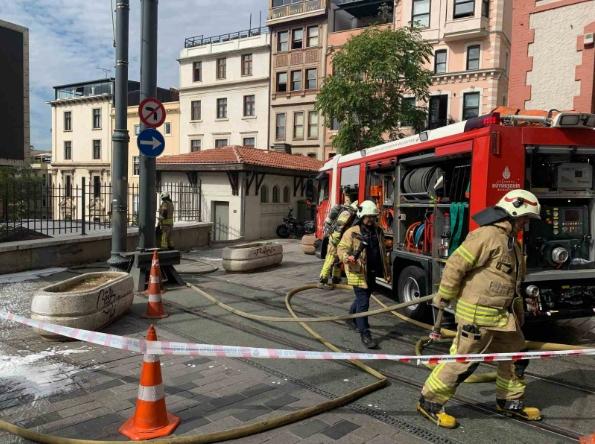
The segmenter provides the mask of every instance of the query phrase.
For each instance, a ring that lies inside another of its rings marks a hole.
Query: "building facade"
[[[233,145],[241,145],[268,148],[270,49],[270,34],[264,29],[256,28],[247,31],[213,37],[193,37],[187,38],[179,59],[180,79],[180,152],[184,153]]]
[[[0,72],[0,85],[2,85],[2,97],[0,109],[0,131],[2,135],[0,142],[0,166],[15,166],[23,164],[30,146],[29,71],[29,36],[27,28],[11,23],[0,20]]]
[[[433,45],[434,56],[427,68],[434,72],[429,101],[424,103],[411,96],[412,105],[427,107],[428,117],[427,127],[431,129],[487,113],[497,107],[508,103],[507,88],[508,84],[511,44],[512,0],[403,0],[395,3],[395,27],[410,26],[414,24],[420,28],[422,37]]]
[[[324,125],[321,117],[315,109],[316,96],[326,75],[326,60],[328,12],[328,0],[269,0],[269,13],[267,24],[271,31],[271,66],[270,75],[271,83],[270,106],[270,146],[285,150],[294,154],[301,154],[320,159],[324,159]]]
[[[510,106],[522,109],[544,109],[575,110],[583,112],[595,112],[595,48],[594,44],[595,26],[595,0],[526,0],[513,2],[513,32],[510,82],[509,86]]]

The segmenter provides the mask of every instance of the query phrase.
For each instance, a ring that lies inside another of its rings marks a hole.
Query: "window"
[[[296,112],[294,113],[294,117],[293,138],[296,140],[303,140],[304,136],[304,113],[302,112]]]
[[[272,203],[279,203],[279,190],[278,186],[274,185],[272,189]]]
[[[306,69],[306,89],[308,90],[312,90],[317,88],[317,70],[316,68],[312,68],[310,69]]]
[[[228,139],[222,138],[224,139],[215,139],[215,148],[220,148],[224,147],[228,145]]]
[[[297,91],[301,90],[302,78],[302,71],[297,70],[299,71],[292,71],[291,74],[291,91]]]
[[[70,175],[66,175],[65,178],[65,190],[64,188],[65,197],[72,197],[72,178]]]
[[[101,140],[93,140],[93,159],[96,160],[100,160],[101,158]]]
[[[331,123],[330,129],[334,131],[336,131],[340,129],[341,128],[341,124],[337,118],[332,118]]]
[[[96,199],[100,198],[101,194],[101,177],[99,176],[93,176],[93,195],[95,199]]]
[[[190,151],[192,152],[196,152],[201,151],[201,139],[191,139],[190,142]]]
[[[317,47],[319,44],[319,27],[317,26],[309,26],[307,29],[307,47]]]
[[[252,76],[252,54],[245,54],[243,55],[242,56],[242,67],[241,72],[242,76]]]
[[[285,72],[278,72],[276,75],[276,85],[277,83],[276,91],[279,92],[286,92],[287,90],[287,73]]]
[[[316,111],[310,111],[308,114],[308,138],[311,139],[317,139],[319,134],[318,131],[318,112]]]
[[[275,139],[278,141],[282,141],[286,139],[286,114],[284,113],[278,113],[276,116],[276,120]]]
[[[133,175],[138,176],[140,173],[140,157],[138,156],[133,156]]]
[[[317,158],[317,154],[313,152],[311,152],[307,154],[307,157],[312,158]]]
[[[135,126],[134,124],[134,132],[136,136],[137,134],[137,137],[140,133],[140,124],[136,124]]]
[[[101,109],[97,108],[96,108],[92,110],[93,116],[93,122],[92,120],[93,125],[93,129],[100,129],[101,127]]]
[[[448,115],[447,113],[448,109],[448,95],[443,94],[441,95],[432,95],[429,100],[428,125],[428,129],[433,129],[441,127],[447,125]]]
[[[489,0],[482,0],[482,16],[486,17],[487,19],[489,16],[489,9],[490,5]]]
[[[284,203],[288,203],[290,200],[290,190],[288,186],[284,186],[283,191],[283,201]]]
[[[474,45],[467,48],[467,55],[466,70],[478,70],[480,63],[480,45]]]
[[[202,80],[202,62],[200,61],[195,61],[192,66],[193,72],[193,82],[201,82]]]
[[[200,121],[201,119],[201,101],[199,100],[193,100],[195,101],[191,101],[191,120],[194,121]]]
[[[220,98],[218,99],[217,100],[217,117],[218,119],[222,119],[227,118],[227,98]]]
[[[280,52],[285,52],[289,50],[288,43],[288,31],[281,31],[277,33],[277,51]]]
[[[243,146],[255,147],[255,137],[244,137],[243,140]]]
[[[447,51],[445,50],[437,50],[435,53],[435,58],[434,73],[438,74],[445,73],[447,69]]]
[[[164,132],[166,135],[170,135],[171,133],[171,123],[169,122],[165,122],[164,127]]]
[[[460,18],[472,16],[474,15],[475,0],[454,0],[453,18]]]
[[[244,117],[251,117],[255,116],[255,95],[246,95],[243,99],[243,113]]]
[[[412,11],[412,21],[411,19],[412,26],[425,27],[429,27],[430,23],[430,0],[413,0]]]
[[[266,185],[262,185],[260,189],[260,202],[263,203],[267,203],[268,201],[268,188]]]
[[[71,160],[72,158],[72,142],[70,141],[65,141],[64,144],[64,159],[67,160]]]
[[[470,93],[464,93],[463,100],[463,120],[466,120],[475,117],[479,116],[479,102],[480,96],[479,92],[474,92]]]
[[[64,114],[64,131],[71,131],[72,129],[72,122],[71,111],[65,111]]]
[[[416,104],[416,100],[415,97],[405,97],[402,99],[401,110],[404,114],[410,112],[415,109]],[[413,122],[409,119],[405,118],[401,121],[401,126],[411,126]]]
[[[299,29],[294,29],[292,32],[292,44],[291,48],[294,49],[302,49],[303,45],[303,28],[297,28]]]
[[[226,58],[218,58],[216,62],[216,70],[217,70],[216,74],[216,78],[219,79],[225,79],[226,77]]]

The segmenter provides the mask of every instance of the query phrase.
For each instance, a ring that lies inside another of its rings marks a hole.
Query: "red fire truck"
[[[527,256],[528,273],[523,288],[527,316],[534,319],[569,318],[594,315],[595,297],[595,188],[593,178],[593,166],[595,162],[595,114],[538,112],[507,114],[506,108],[494,113],[425,132],[345,155],[337,155],[325,164],[320,175],[316,234],[324,257],[327,241],[322,233],[323,222],[330,208],[341,201],[344,186],[357,189],[360,202],[367,199],[376,201],[380,212],[379,222],[385,231],[392,273],[391,281],[378,280],[379,284],[392,290],[394,297],[403,302],[432,293],[437,288],[445,261],[476,225],[470,216],[495,203],[510,189],[526,188],[538,196],[542,205],[542,221],[531,221],[520,237]],[[427,305],[410,306],[409,315],[418,318],[425,317],[431,308]]]

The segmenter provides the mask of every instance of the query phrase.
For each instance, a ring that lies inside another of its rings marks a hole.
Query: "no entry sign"
[[[155,98],[151,97],[142,101],[139,105],[138,113],[141,121],[147,126],[153,128],[159,127],[164,123],[166,116],[165,108],[161,102]]]

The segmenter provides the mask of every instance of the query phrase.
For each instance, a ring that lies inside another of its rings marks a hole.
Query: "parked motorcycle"
[[[293,216],[293,209],[290,209],[287,217],[283,217],[283,223],[278,226],[276,230],[277,236],[281,238],[288,238],[293,235],[297,238],[301,238],[305,234],[310,234],[314,232],[314,221],[307,221],[304,223],[300,222],[295,218]]]

